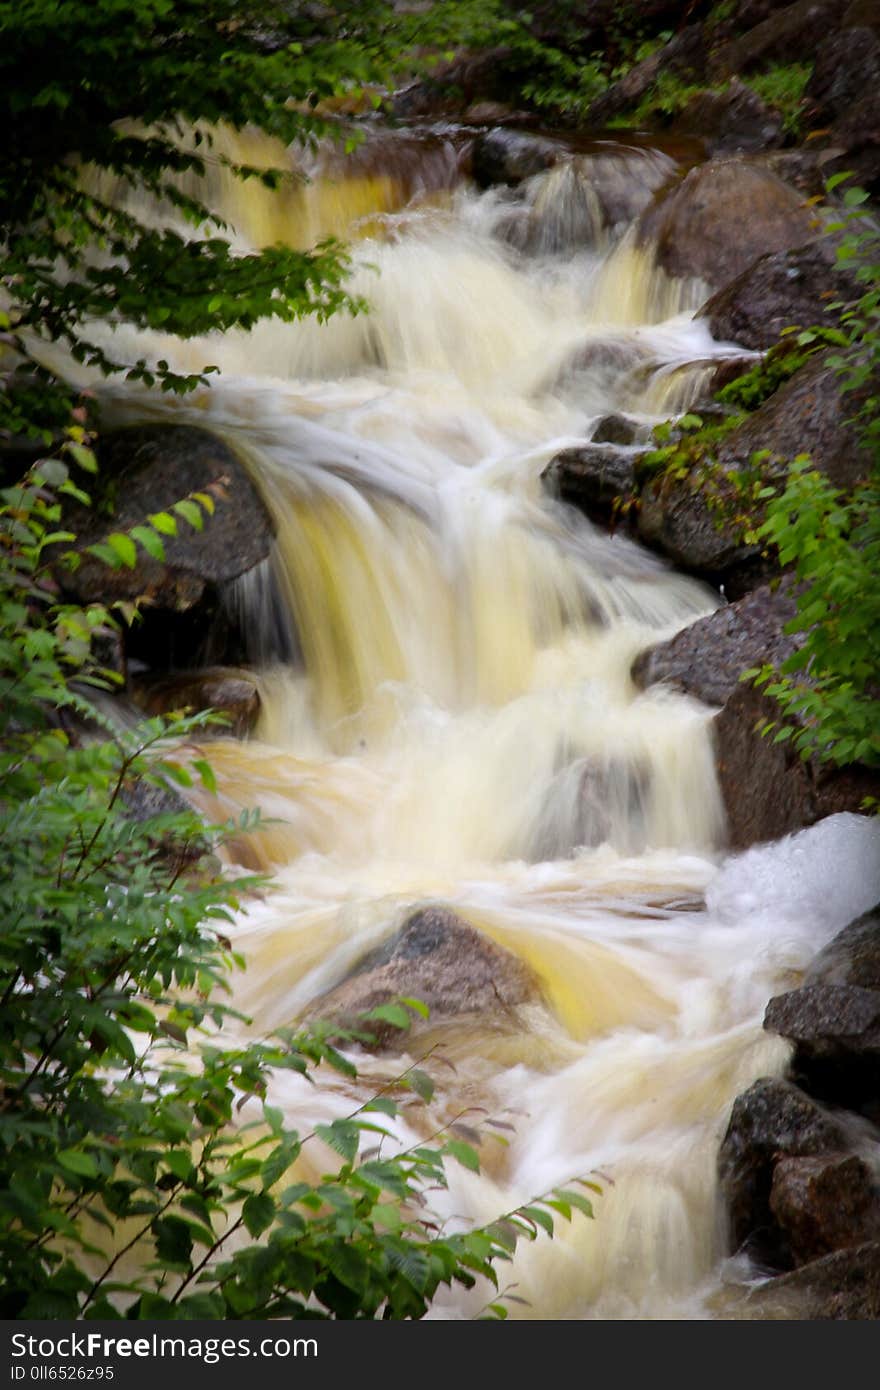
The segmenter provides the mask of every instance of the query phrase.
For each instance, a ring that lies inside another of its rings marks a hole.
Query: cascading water
[[[212,389],[171,407],[108,387],[107,415],[123,423],[166,414],[213,429],[242,453],[278,525],[270,573],[251,574],[229,595],[261,654],[262,719],[252,740],[210,745],[219,791],[204,807],[221,816],[255,804],[274,822],[230,847],[237,859],[272,871],[273,889],[239,920],[235,944],[249,962],[233,998],[260,1032],[294,1020],[419,905],[443,903],[535,970],[544,1000],[506,1031],[470,1018],[412,1037],[403,1056],[366,1060],[364,1085],[399,1072],[437,1039],[456,1072],[438,1072],[441,1115],[475,1104],[508,1115],[509,1144],[484,1142],[482,1175],[456,1169],[434,1205],[449,1220],[484,1221],[579,1175],[601,1174],[595,1214],[521,1249],[506,1274],[521,1299],[510,1314],[538,1318],[705,1318],[731,1316],[714,1169],[732,1098],[758,1076],[780,1070],[787,1050],[760,1030],[765,1000],[794,979],[815,949],[880,890],[867,873],[847,905],[821,896],[822,862],[863,852],[859,818],[838,818],[793,842],[726,862],[707,708],[658,688],[639,694],[628,676],[634,654],[718,605],[714,592],[677,574],[620,535],[609,537],[543,492],[539,474],[558,448],[588,439],[599,414],[622,408],[646,423],[686,407],[707,361],[722,351],[692,317],[702,287],[665,278],[619,226],[610,234],[589,191],[596,162],[537,176],[515,198],[476,191],[458,176],[454,141],[440,133],[424,144],[424,177],[412,135],[403,161],[391,136],[346,185],[337,165],[291,203],[251,216],[251,239],[264,241],[287,217],[323,229],[359,231],[352,288],[370,299],[371,313],[322,325],[261,323],[251,332],[187,344],[139,334],[136,349],[189,369],[212,361],[223,371]],[[316,1094],[287,1077],[272,1098],[296,1118],[341,1113],[352,1103],[341,1081]],[[607,149],[616,179],[656,187],[664,155]],[[273,589],[287,611],[295,660],[275,663],[266,595]],[[434,1317],[470,1316],[488,1297],[482,1290],[439,1297]]]

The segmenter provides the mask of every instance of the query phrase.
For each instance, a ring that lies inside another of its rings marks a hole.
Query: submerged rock
[[[477,137],[472,148],[471,167],[474,180],[482,189],[498,184],[515,185],[556,164],[566,152],[562,143],[541,136],[505,128],[496,128]]]
[[[399,1044],[407,1035],[390,1022],[359,1023],[359,1014],[403,996],[418,999],[429,1007],[431,1026],[469,1015],[478,1015],[483,1025],[509,1026],[517,1021],[516,1009],[522,1005],[541,1000],[537,978],[521,960],[474,929],[448,908],[428,907],[415,912],[385,944],[364,958],[348,978],[313,1003],[308,1015],[371,1033],[376,1049]]]
[[[673,277],[697,277],[716,290],[722,288],[764,254],[802,245],[817,233],[816,215],[806,208],[801,194],[768,170],[737,158],[712,160],[691,170],[675,189],[645,212],[636,226],[640,244],[653,246],[658,265]]]

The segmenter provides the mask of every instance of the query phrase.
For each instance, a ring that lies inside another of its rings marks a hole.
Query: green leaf
[[[242,1210],[242,1216],[248,1232],[255,1237],[261,1235],[271,1224],[276,1214],[277,1204],[274,1198],[266,1192],[252,1194],[245,1200]]]
[[[469,1144],[456,1140],[448,1140],[443,1149],[459,1161],[464,1167],[476,1173],[480,1173],[480,1160],[477,1151]]]
[[[157,531],[163,534],[175,536],[178,528],[176,519],[165,511],[151,514],[150,513],[147,519],[152,527]]]
[[[120,560],[123,565],[133,569],[137,561],[137,553],[135,544],[129,535],[119,532],[113,532],[107,538],[106,543]]]
[[[202,531],[204,522],[201,509],[196,503],[188,499],[184,499],[174,503],[173,510],[186,520],[196,531]]]
[[[161,562],[165,559],[164,545],[160,537],[155,530],[145,526],[137,525],[132,528],[131,535],[134,540],[140,543],[150,556]]]
[[[80,1150],[66,1149],[57,1152],[57,1160],[67,1171],[86,1178],[96,1178],[100,1175],[98,1165],[92,1156]]]

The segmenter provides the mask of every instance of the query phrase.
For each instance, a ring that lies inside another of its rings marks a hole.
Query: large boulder
[[[805,94],[809,107],[809,118],[812,125],[829,125],[844,116],[858,104],[866,93],[880,87],[880,36],[871,28],[854,26],[829,35],[816,51],[814,67]]]
[[[75,533],[82,561],[73,576],[61,576],[65,588],[78,602],[138,601],[143,621],[125,631],[125,656],[158,670],[249,660],[252,637],[243,631],[224,600],[231,582],[259,568],[268,558],[273,537],[272,520],[248,471],[230,447],[209,431],[191,426],[168,424],[121,429],[102,435],[98,447],[100,493],[95,508],[72,507],[65,519]],[[165,557],[159,560],[138,544],[135,565],[112,569],[85,549],[111,534],[147,524],[150,514],[171,513],[177,521],[177,535],[161,534]],[[174,506],[195,492],[214,497],[213,515],[192,501],[203,522],[200,530],[174,511]],[[271,610],[271,595],[267,594],[267,611]]]
[[[749,668],[767,663],[778,665],[795,651],[802,638],[784,633],[784,626],[796,615],[796,604],[788,581],[778,587],[764,586],[692,623],[667,641],[646,649],[635,658],[631,672],[634,682],[642,689],[653,683],[663,682],[710,705],[722,705],[738,690],[742,673]]]
[[[658,265],[674,277],[699,277],[715,290],[727,284],[761,255],[802,245],[817,233],[816,218],[799,193],[767,169],[738,158],[714,159],[691,170],[675,189],[644,212],[636,227],[640,244],[653,246]]]
[[[849,1107],[875,1121],[880,1121],[880,991],[847,984],[819,984],[811,984],[771,999],[765,1013],[764,1028],[787,1038],[794,1046],[791,1068],[793,1076],[816,1097]]]
[[[100,438],[97,452],[100,469],[101,507],[69,513],[83,559],[67,586],[80,602],[145,599],[152,605],[180,612],[191,608],[202,598],[208,585],[217,585],[241,576],[268,556],[273,534],[272,522],[256,488],[240,460],[225,443],[207,430],[183,425],[152,425],[109,432]],[[86,547],[105,539],[107,534],[145,524],[150,514],[166,511],[195,491],[214,495],[215,509],[212,516],[202,511],[203,529],[199,531],[179,516],[177,535],[163,535],[164,560],[155,559],[139,546],[136,566],[111,569],[99,559],[85,554]]]
[[[537,978],[521,960],[480,933],[447,908],[427,907],[416,911],[385,944],[361,960],[348,978],[310,1005],[309,1015],[370,1034],[372,1047],[381,1048],[398,1045],[403,1035],[394,1022],[378,1021],[365,1024],[358,1019],[364,1012],[402,997],[419,999],[430,1008],[430,1025],[470,1016],[479,1017],[482,1025],[509,1026],[516,1021],[518,1007],[541,999]]]
[[[827,238],[818,238],[796,249],[771,252],[762,256],[703,305],[697,317],[706,319],[715,340],[735,342],[746,348],[761,351],[776,345],[783,329],[793,326],[808,328],[815,324],[837,327],[837,316],[828,312],[831,303],[851,301],[858,292],[856,281],[837,262],[833,246]]]
[[[789,1081],[763,1077],[735,1100],[719,1155],[720,1188],[729,1214],[732,1249],[746,1251],[769,1268],[783,1269],[791,1267],[793,1257],[789,1239],[777,1221],[770,1204],[776,1166],[783,1157],[808,1157],[847,1153],[849,1147],[844,1126]]]

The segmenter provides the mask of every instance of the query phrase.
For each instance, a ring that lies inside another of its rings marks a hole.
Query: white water
[[[486,1138],[481,1176],[455,1167],[434,1208],[452,1221],[484,1221],[575,1177],[601,1173],[596,1213],[524,1248],[503,1275],[526,1304],[511,1304],[511,1315],[538,1318],[714,1318],[736,1306],[715,1184],[715,1159],[733,1098],[754,1079],[784,1067],[786,1046],[760,1029],[766,999],[796,982],[815,949],[878,896],[876,826],[842,816],[786,842],[728,860],[710,743],[711,711],[662,689],[638,694],[627,675],[635,652],[711,610],[719,599],[619,536],[608,537],[543,493],[539,474],[558,448],[587,438],[601,412],[624,408],[646,422],[686,408],[704,362],[722,350],[692,318],[702,287],[667,281],[626,238],[524,257],[504,239],[499,196],[465,190],[399,207],[382,182],[352,286],[372,300],[370,315],[320,326],[262,324],[251,333],[190,344],[139,334],[136,349],[190,368],[217,362],[223,374],[213,389],[174,407],[174,418],[207,425],[241,448],[279,523],[272,575],[294,619],[304,665],[263,669],[264,714],[254,740],[211,746],[221,792],[206,808],[222,815],[253,804],[280,821],[233,847],[240,860],[272,869],[273,890],[240,917],[234,943],[249,961],[234,998],[261,1032],[292,1021],[420,904],[444,903],[534,968],[545,1000],[504,1030],[470,1018],[413,1036],[404,1056],[364,1062],[364,1088],[401,1070],[437,1040],[456,1071],[435,1065],[440,1122],[475,1104],[514,1125],[506,1146]],[[319,1093],[287,1077],[272,1098],[301,1123],[351,1109],[351,1088],[332,1079]],[[107,408],[121,422],[167,413],[169,407],[108,389]],[[242,583],[233,598],[258,636],[267,576]],[[472,1316],[489,1293],[443,1294],[433,1316]],[[552,202],[549,187],[526,189],[529,216]]]

